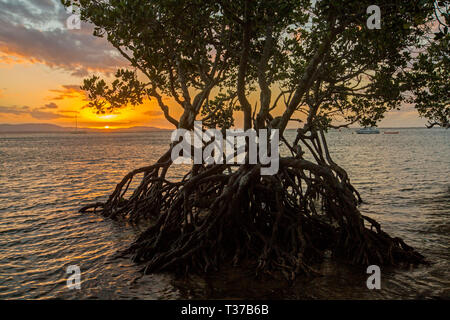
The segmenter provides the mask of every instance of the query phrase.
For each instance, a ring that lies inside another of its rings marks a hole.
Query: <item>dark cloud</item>
[[[9,114],[20,115],[25,114],[30,112],[30,108],[27,106],[19,107],[15,106],[11,107],[4,106],[0,106],[0,114]]]
[[[148,110],[150,111],[145,111],[143,114],[153,117],[155,117],[163,115],[163,112],[159,111]]]
[[[0,114],[11,114],[16,116],[20,116],[29,115],[34,118],[40,120],[52,120],[60,118],[72,118],[72,116],[64,114],[60,112],[46,111],[42,110],[56,109],[59,107],[53,103],[49,103],[43,107],[37,108],[31,108],[28,106],[24,106],[20,107],[16,106],[0,106]]]
[[[62,89],[54,89],[50,90],[51,92],[56,93],[57,93],[57,96],[53,97],[52,96],[52,100],[63,100],[67,98],[76,98],[82,96],[84,101],[88,101],[85,91],[80,89],[80,85],[64,85],[63,84]]]
[[[42,109],[58,109],[58,105],[52,102],[48,104],[47,104],[43,107],[39,108]]]
[[[78,114],[79,112],[80,111],[72,110],[59,110],[57,111],[61,114],[74,114],[74,116],[71,117],[75,117],[75,114]],[[65,117],[67,117],[66,115]]]
[[[40,111],[35,109],[36,110],[31,111],[30,114],[33,118],[40,120],[52,120],[60,118],[65,116],[55,113],[51,112]]]
[[[66,21],[69,16],[60,3],[50,0],[16,1],[0,0],[0,51],[5,55],[15,57],[29,61],[42,63],[51,67],[60,68],[70,71],[75,76],[85,76],[91,72],[95,71],[108,73],[126,65],[125,61],[109,43],[104,39],[92,36],[92,25],[82,24],[81,30],[67,30]]]

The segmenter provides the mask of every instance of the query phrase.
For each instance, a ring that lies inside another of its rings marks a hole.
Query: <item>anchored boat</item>
[[[355,132],[358,134],[379,134],[380,132],[377,128],[373,127],[367,127],[359,129]]]
[[[76,121],[75,127],[75,131],[72,131],[69,133],[74,134],[84,134],[87,132],[78,130],[77,113],[75,116],[75,123]]]

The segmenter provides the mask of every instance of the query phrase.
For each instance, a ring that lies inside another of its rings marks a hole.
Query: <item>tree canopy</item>
[[[405,72],[406,83],[408,84],[412,94],[408,102],[413,103],[421,116],[429,120],[429,127],[436,125],[448,128],[450,127],[450,37],[448,30],[450,23],[450,2],[446,1],[435,2],[435,12],[434,19],[431,20],[431,32],[421,45],[419,53],[412,62],[412,67]]]
[[[123,218],[135,221],[157,216],[157,221],[141,234],[126,252],[137,262],[146,262],[145,272],[172,270],[205,272],[229,264],[252,264],[256,273],[278,271],[291,280],[299,273],[316,274],[310,264],[321,259],[325,250],[358,264],[426,263],[425,258],[397,237],[389,237],[375,220],[362,214],[357,207],[361,199],[344,169],[334,162],[329,152],[324,132],[328,128],[358,123],[365,126],[375,124],[387,112],[412,99],[421,107],[428,108],[430,98],[439,110],[447,102],[439,100],[448,83],[448,73],[440,72],[442,49],[446,48],[445,36],[420,54],[416,52],[433,29],[436,2],[429,0],[379,0],[381,29],[369,27],[371,1],[297,0],[106,0],[62,0],[65,5],[73,3],[80,7],[81,17],[95,26],[95,35],[106,38],[130,63],[130,69],[117,71],[113,81],[108,82],[96,76],[85,80],[83,88],[89,93],[90,105],[100,113],[107,113],[128,105],[140,105],[147,98],[157,101],[167,120],[177,128],[193,130],[195,120],[204,120],[205,127],[225,129],[233,125],[239,112],[243,114],[244,129],[278,129],[279,136],[292,155],[278,158],[279,170],[275,175],[261,176],[260,171],[263,161],[235,166],[229,163],[193,164],[189,172],[179,181],[171,181],[166,176],[174,161],[170,156],[176,141],[155,164],[134,170],[125,176],[106,201],[85,206],[80,212],[97,211],[110,218]],[[288,124],[299,124],[294,142],[287,141],[283,134]],[[131,194],[127,193],[133,179],[143,173],[143,179]],[[178,119],[173,112],[176,104],[184,111]]]
[[[434,1],[379,1],[382,29],[369,29],[366,24],[370,15],[366,12],[372,1],[323,1],[291,0],[231,1],[193,0],[143,0],[75,1],[62,0],[65,5],[73,4],[79,6],[82,18],[96,25],[94,35],[106,38],[130,63],[130,70],[119,70],[115,76],[116,80],[108,83],[95,76],[85,81],[83,88],[90,93],[91,105],[101,114],[128,105],[140,105],[146,97],[157,101],[167,120],[175,126],[191,129],[195,118],[204,117],[213,126],[230,125],[237,112],[244,112],[244,129],[276,126],[282,133],[289,122],[300,118],[308,126],[319,124],[324,127],[354,123],[373,126],[387,111],[398,107],[406,100],[404,80],[400,75],[413,59],[412,48],[418,47],[430,28],[427,23],[434,18]],[[170,112],[176,103],[185,111],[180,119],[175,119]],[[421,111],[421,102],[435,96],[424,95],[423,90],[417,102]],[[433,49],[422,59],[429,59],[437,49]],[[248,96],[260,96],[253,104]],[[441,47],[445,47],[445,42],[441,41]]]

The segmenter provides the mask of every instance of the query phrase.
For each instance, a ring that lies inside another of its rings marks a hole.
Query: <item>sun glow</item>
[[[106,120],[110,120],[115,118],[119,115],[115,114],[107,114],[109,115],[104,115],[98,116],[99,119]]]
[[[109,129],[111,127],[108,126],[104,126],[104,129]]]

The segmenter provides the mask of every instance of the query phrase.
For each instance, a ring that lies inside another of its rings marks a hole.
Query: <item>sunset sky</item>
[[[74,126],[76,113],[78,113],[78,123],[80,127],[101,128],[108,126],[112,128],[139,126],[151,126],[163,128],[172,128],[164,118],[155,101],[147,101],[142,105],[135,108],[126,108],[115,114],[99,116],[88,108],[83,108],[87,103],[85,95],[79,88],[84,78],[95,73],[105,78],[119,67],[126,67],[127,63],[106,40],[92,36],[93,26],[82,23],[80,30],[70,30],[65,26],[69,15],[58,0],[0,0],[0,123],[49,123],[65,126]],[[404,106],[401,111],[390,112],[380,124],[381,127],[401,127],[422,126],[426,123],[411,106]],[[170,112],[175,116],[179,115],[181,110],[174,109]],[[235,125],[241,126],[241,117]]]

